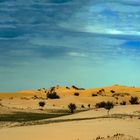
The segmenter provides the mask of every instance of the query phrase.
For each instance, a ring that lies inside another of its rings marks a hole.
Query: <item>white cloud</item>
[[[93,26],[86,26],[84,30],[85,30],[85,32],[95,33],[104,34],[119,35],[140,35],[140,32],[139,31],[131,30],[125,30],[125,28],[121,30],[114,29],[105,27],[103,27],[97,26],[99,27]]]
[[[76,57],[88,57],[88,55],[84,53],[74,52],[69,52],[68,55]]]

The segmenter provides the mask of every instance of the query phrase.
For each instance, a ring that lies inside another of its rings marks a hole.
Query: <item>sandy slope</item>
[[[131,118],[127,117],[129,118],[118,119],[120,118],[113,118],[97,119],[89,120],[75,121],[56,123],[48,124],[44,125],[30,126],[18,127],[12,128],[8,128],[0,129],[0,139],[3,140],[14,140],[40,140],[38,139],[45,140],[47,139],[52,140],[91,140],[99,136],[107,137],[109,135],[111,136],[117,133],[121,133],[126,135],[130,135],[135,137],[140,138],[140,119],[133,117],[135,118]],[[68,116],[56,118],[54,119],[65,119],[80,118],[84,118],[96,116],[105,115],[106,111],[101,109],[97,111],[93,110],[87,111]],[[124,106],[123,108],[119,107],[115,107],[111,112],[112,114],[116,113],[135,114],[136,114],[136,111],[140,111],[140,107],[139,105],[137,106]]]
[[[0,129],[0,140],[16,140],[58,140],[91,140],[96,137],[100,135],[101,136],[105,136],[109,135],[111,136],[117,133],[121,133],[139,138],[140,138],[140,119],[137,117],[132,117],[130,116],[119,119],[119,118],[98,119],[100,118],[95,119],[75,121],[71,121],[73,119],[78,119],[91,118],[96,117],[105,116],[107,112],[103,109],[97,109],[70,115],[52,119],[49,120],[60,120],[64,121],[68,119],[71,120],[68,122],[55,123],[42,125],[33,126],[29,126],[10,128],[6,128]],[[63,109],[67,109],[67,105],[72,102],[76,104],[80,109],[82,104],[87,108],[87,104],[91,104],[91,109],[97,102],[104,101],[113,101],[117,106],[113,109],[111,110],[111,114],[140,115],[140,105],[134,105],[118,106],[120,102],[125,101],[130,105],[129,101],[132,96],[136,96],[140,98],[140,88],[129,87],[125,86],[121,86],[115,85],[116,86],[104,87],[104,93],[98,93],[102,88],[91,89],[83,90],[78,90],[71,87],[69,88],[56,86],[53,90],[53,92],[57,92],[61,99],[53,100],[49,100],[51,99],[44,100],[46,96],[46,92],[49,92],[50,90],[43,89],[39,90],[31,90],[21,91],[14,93],[0,93],[0,103],[6,108],[0,107],[0,114],[4,114],[8,113],[13,110],[15,111],[20,109],[27,111],[36,110],[39,108],[38,103],[39,101],[43,100],[47,103],[44,109],[49,109],[53,108],[58,109],[58,108]],[[74,96],[75,91],[80,94],[78,97]],[[99,96],[92,97],[91,94],[96,94]],[[34,94],[39,98],[34,99]],[[111,93],[111,89],[115,91],[115,93]]]
[[[107,111],[104,109],[94,109],[92,110],[86,111],[70,115],[66,116],[60,117],[61,121],[63,119],[69,119],[84,118],[89,118],[96,117],[105,116],[107,115]],[[139,115],[140,117],[140,105],[127,105],[125,106],[117,106],[113,108],[110,112],[110,115],[114,114],[118,114],[133,115]],[[55,118],[52,119],[55,120]],[[57,119],[59,119],[58,117]]]
[[[85,90],[75,89],[71,87],[64,87],[58,86],[54,87],[53,92],[57,92],[58,93],[60,97],[64,97],[72,95],[76,92],[77,92],[81,95],[79,96],[90,97],[91,97],[92,93],[97,94],[99,95],[98,91],[102,89],[104,89],[104,92],[100,94],[103,95],[110,96],[114,95],[109,91],[114,90],[116,94],[117,93],[128,93],[132,96],[135,96],[136,95],[140,97],[140,88],[130,87],[126,86],[115,85],[111,86],[98,88],[86,89]],[[12,93],[0,93],[0,97],[1,99],[3,98],[18,97],[16,98],[25,97],[33,97],[35,95],[40,96],[44,96],[45,98],[46,92],[47,92],[51,90],[52,89],[41,89],[37,90],[28,90],[20,91]]]
[[[133,96],[138,96],[140,101],[140,88],[129,87],[125,86],[120,86],[116,85],[114,86],[107,87],[101,88],[90,89],[82,90],[78,90],[71,87],[70,88],[62,87],[58,86],[53,89],[53,92],[56,92],[60,97],[60,99],[58,100],[46,100],[46,108],[49,108],[54,106],[56,107],[63,108],[67,108],[67,105],[72,102],[73,103],[74,103],[79,107],[81,107],[82,103],[86,108],[88,104],[92,104],[91,105],[92,108],[97,102],[104,101],[112,101],[116,104],[120,104],[122,101],[126,101],[127,104],[130,104],[129,101],[132,95]],[[0,103],[1,103],[6,106],[10,107],[25,108],[30,108],[37,109],[38,107],[38,102],[41,100],[46,98],[46,93],[51,90],[49,89],[43,89],[39,90],[31,90],[21,91],[13,93],[0,93]],[[98,93],[100,89],[104,89],[104,92],[100,93]],[[74,96],[74,93],[79,93],[79,95],[78,97]],[[114,89],[115,93],[111,93],[110,91]],[[92,97],[92,94],[95,94],[99,96],[96,96]],[[39,99],[34,99],[34,97],[35,96]]]
[[[113,135],[117,133],[121,133],[133,136],[139,138],[140,138],[140,121],[121,120],[109,119],[98,119],[100,120],[95,120],[75,122],[69,122],[54,124],[45,125],[37,126],[19,127],[7,129],[4,129],[0,130],[0,139],[3,140],[41,140],[39,139],[44,140],[48,139],[51,140],[77,140],[78,138],[81,140],[92,140],[92,139],[97,137],[98,136],[104,136]]]

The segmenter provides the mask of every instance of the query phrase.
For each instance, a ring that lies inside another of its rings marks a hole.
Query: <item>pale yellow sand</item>
[[[140,138],[140,119],[137,117],[125,117],[120,119],[118,118],[95,119],[89,120],[75,121],[56,123],[40,125],[9,128],[4,128],[0,129],[0,140],[79,140],[92,140],[98,136],[105,136],[109,135],[111,136],[117,133],[121,133],[139,138]],[[72,102],[76,104],[80,108],[83,103],[87,109],[87,104],[91,104],[92,109],[96,103],[102,101],[113,101],[114,103],[118,102],[119,103],[124,100],[129,104],[129,100],[131,96],[138,96],[140,99],[140,88],[135,88],[123,86],[112,86],[110,87],[105,87],[105,93],[96,97],[91,97],[92,93],[96,94],[102,88],[94,89],[82,90],[78,91],[72,88],[68,89],[64,87],[58,87],[54,90],[60,95],[61,98],[57,100],[43,100],[47,103],[44,109],[61,108],[67,109],[67,105]],[[0,114],[9,113],[13,108],[15,112],[18,109],[28,110],[27,111],[34,109],[39,109],[38,102],[43,99],[35,99],[37,100],[32,99],[34,95],[45,98],[46,94],[45,91],[27,90],[26,91],[22,91],[14,93],[0,93],[0,103],[5,106],[0,108]],[[75,114],[51,119],[50,120],[65,120],[69,119],[69,120],[73,119],[88,118],[98,117],[107,115],[107,111],[104,109],[95,109],[92,110]],[[110,114],[140,115],[140,105],[128,105],[124,106],[117,106],[111,110]],[[116,93],[128,93],[131,95],[122,97],[123,96],[118,96],[119,99],[112,97],[110,90],[115,90]],[[73,94],[76,92],[80,92],[80,96],[76,98]]]
[[[92,139],[97,137],[98,136],[102,136],[113,135],[117,133],[121,133],[133,136],[139,138],[140,138],[140,120],[127,120],[107,119],[99,119],[97,120],[83,121],[67,122],[61,123],[36,126],[31,126],[21,127],[2,129],[0,131],[0,139],[3,140],[41,140],[39,139],[44,140],[48,139],[51,140],[77,140],[78,138],[81,140],[92,140]]]
[[[135,137],[140,138],[140,119],[133,117],[135,118],[128,118],[130,117],[122,119],[116,118],[95,119],[92,120],[74,121],[67,122],[55,123],[43,125],[31,126],[27,126],[11,128],[6,128],[0,129],[0,140],[11,140],[47,140],[45,139],[54,140],[91,140],[99,136],[106,136],[110,135],[111,136],[117,133],[121,133],[126,135],[130,135]],[[102,109],[98,110],[99,111],[92,110],[75,114],[73,115],[56,118],[54,119],[63,119],[84,118],[96,117],[101,116],[106,114],[106,111]],[[117,113],[134,114],[139,114],[140,109],[140,105],[136,105],[132,106],[115,107],[111,112],[111,114]]]
[[[107,115],[107,111],[104,109],[94,109],[92,110],[86,111],[70,115],[61,117],[57,118],[58,119],[60,118],[61,120],[64,119],[69,119],[84,118],[89,118],[96,117],[105,116]],[[133,115],[139,115],[140,117],[140,105],[127,105],[125,106],[117,106],[113,108],[110,112],[110,115],[114,114],[118,114]],[[55,120],[55,118],[54,118],[50,120]]]

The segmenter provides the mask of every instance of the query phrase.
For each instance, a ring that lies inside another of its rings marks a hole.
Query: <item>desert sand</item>
[[[140,105],[131,105],[129,101],[132,95],[133,97],[137,96],[140,102],[140,88],[131,87],[115,85],[114,86],[92,89],[78,89],[74,87],[63,87],[57,86],[50,89],[44,89],[32,90],[20,91],[13,93],[0,93],[0,140],[40,140],[38,139],[45,140],[47,139],[52,140],[85,140],[102,139],[115,140],[119,139],[124,140],[131,140],[140,139]],[[110,110],[110,116],[107,115],[107,110],[100,108],[96,109],[95,104],[102,101],[110,101],[114,103],[114,108]],[[49,91],[56,92],[60,97],[60,99],[46,99],[46,95]],[[77,111],[73,114],[69,114],[68,105],[70,103],[75,103],[77,107]],[[42,108],[40,110],[39,104],[38,106],[39,101],[43,101],[47,104]],[[34,120],[31,119],[37,116],[35,115],[41,115],[41,117]],[[126,105],[121,105],[122,100],[126,102]],[[26,119],[20,120],[20,117],[27,117]],[[79,93],[79,95],[75,97],[74,93]],[[52,119],[52,115],[55,115]],[[50,117],[47,116],[49,113]],[[85,107],[80,107],[83,105]],[[90,103],[90,107],[88,106]],[[19,117],[16,115],[20,115]]]

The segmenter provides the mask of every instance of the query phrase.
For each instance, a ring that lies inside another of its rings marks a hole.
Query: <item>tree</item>
[[[76,109],[77,108],[75,104],[71,103],[68,105],[68,107],[71,113],[75,113],[74,112]]]
[[[109,117],[109,112],[114,106],[113,102],[107,101],[109,102],[105,102],[103,101],[99,103],[96,103],[96,108],[106,108],[104,109],[108,110],[108,115]]]
[[[96,106],[95,104],[96,108],[105,108],[106,102],[102,101],[103,102],[96,103]]]
[[[113,102],[108,102],[110,101],[106,102],[106,104],[104,108],[107,110],[108,110],[108,115],[109,117],[109,112],[114,106]]]
[[[46,103],[44,101],[40,101],[39,104],[39,106],[43,108],[44,107]]]

